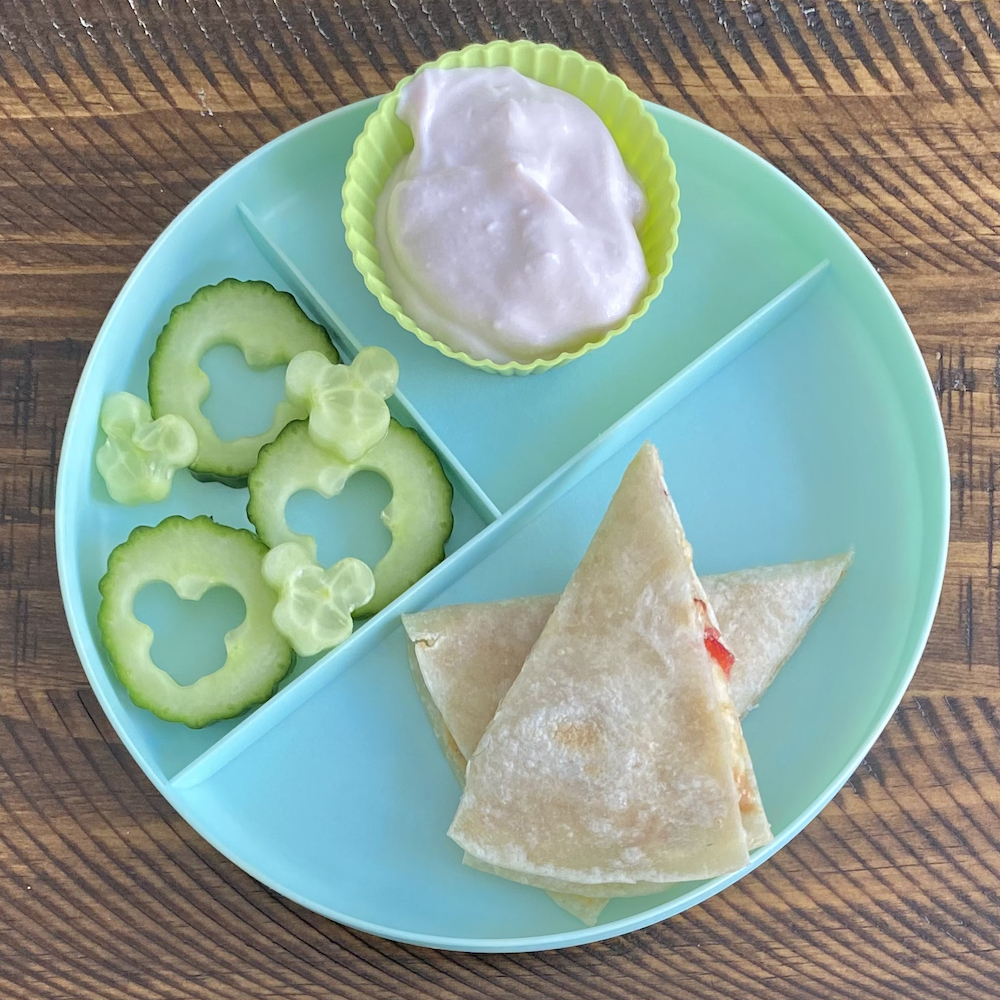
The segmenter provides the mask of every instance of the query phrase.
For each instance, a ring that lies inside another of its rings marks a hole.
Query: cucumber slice
[[[155,527],[135,527],[126,541],[111,551],[107,572],[98,585],[103,599],[98,612],[99,631],[116,673],[135,704],[164,719],[197,728],[234,716],[269,698],[294,663],[294,653],[271,620],[277,597],[262,576],[261,565],[268,548],[251,532],[218,524],[205,516],[189,519],[172,515]],[[155,665],[150,656],[154,631],[135,617],[133,606],[136,595],[147,583],[161,580],[170,584],[182,599],[197,600],[210,588],[223,584],[236,590],[246,603],[246,620],[225,635],[227,658],[223,666],[189,685],[179,685],[169,674]]]
[[[316,561],[317,549],[315,537],[292,532],[285,519],[286,502],[298,491],[309,489],[329,498],[339,493],[354,472],[375,471],[392,487],[393,497],[380,516],[392,535],[392,543],[386,555],[373,567],[376,587],[373,599],[354,612],[355,617],[372,615],[381,610],[444,558],[444,546],[453,528],[451,505],[454,492],[435,455],[415,430],[403,427],[393,419],[383,440],[353,462],[344,462],[312,442],[306,420],[288,424],[275,441],[261,449],[258,461],[248,478],[250,496],[247,513],[262,540],[271,547],[288,541],[299,542]]]
[[[191,424],[198,438],[199,454],[191,469],[196,478],[215,480],[236,487],[243,486],[262,446],[274,440],[285,424],[307,415],[302,405],[285,400],[276,405],[271,427],[262,434],[222,441],[200,409],[210,391],[209,378],[199,365],[204,354],[215,345],[230,344],[240,348],[249,367],[258,370],[286,364],[297,354],[310,350],[318,352],[335,364],[340,359],[325,330],[307,317],[290,294],[278,291],[265,281],[242,281],[229,277],[216,285],[200,288],[189,301],[174,308],[159,338],[149,364],[149,398],[154,418],[170,412],[181,416]]]

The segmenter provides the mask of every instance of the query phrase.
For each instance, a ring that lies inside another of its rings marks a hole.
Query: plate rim
[[[929,372],[909,324],[878,271],[829,212],[794,181],[759,154],[711,126],[659,104],[643,101],[662,127],[680,119],[685,126],[728,146],[735,155],[752,157],[756,167],[772,175],[787,195],[803,203],[833,230],[844,249],[868,274],[879,296],[905,334],[905,346],[917,364],[922,401],[935,416],[933,448],[938,481],[941,522],[933,563],[931,598],[914,641],[914,652],[895,690],[890,692],[874,725],[850,759],[799,817],[768,845],[757,850],[741,870],[712,879],[670,901],[615,921],[555,933],[502,938],[471,938],[407,931],[365,920],[331,909],[288,889],[222,845],[182,808],[185,798],[146,761],[117,718],[114,704],[106,695],[98,669],[84,654],[84,637],[92,638],[84,612],[68,598],[72,591],[70,569],[75,563],[69,529],[68,494],[63,473],[68,453],[62,446],[77,423],[86,387],[93,378],[96,350],[125,300],[148,267],[156,250],[169,238],[177,225],[200,208],[222,182],[251,166],[276,146],[335,117],[358,112],[359,106],[374,108],[384,95],[376,95],[324,113],[277,136],[237,161],[209,184],[172,219],[144,253],[115,298],[90,349],[65,423],[57,472],[54,523],[56,561],[61,600],[77,655],[102,710],[130,755],[168,804],[213,848],[253,878],[306,909],[344,925],[388,940],[441,950],[486,953],[541,951],[592,943],[652,925],[695,906],[743,878],[797,836],[833,799],[883,732],[913,679],[935,620],[943,585],[950,531],[950,469],[944,425]]]

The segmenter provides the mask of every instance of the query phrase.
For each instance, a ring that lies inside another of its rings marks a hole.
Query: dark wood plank
[[[6,0],[0,4],[0,995],[13,998],[440,997],[637,997],[942,998],[995,996],[1000,975],[1000,577],[996,490],[1000,453],[1000,8],[996,1],[612,0],[307,0],[130,3],[125,0]],[[863,766],[809,829],[755,874],[679,918],[624,938],[554,954],[488,957],[439,954],[380,941],[335,925],[275,896],[213,852],[159,798],[120,745],[87,688],[60,610],[52,528],[55,462],[73,390],[100,322],[130,270],[169,220],[218,174],[269,139],[321,112],[386,90],[421,61],[465,42],[524,36],[578,49],[619,73],[636,92],[719,128],[780,167],[825,206],[879,268],[911,323],[941,400],[953,471],[953,545],[938,619],[911,692]]]

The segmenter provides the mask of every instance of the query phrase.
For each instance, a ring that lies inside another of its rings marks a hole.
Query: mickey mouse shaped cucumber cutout
[[[161,501],[169,494],[175,471],[194,462],[198,453],[198,442],[194,431],[186,420],[173,414],[166,414],[153,421],[148,403],[127,392],[119,392],[106,397],[101,407],[99,424],[107,438],[96,454],[96,466],[104,479],[110,496],[119,503],[131,505]]]
[[[285,400],[276,405],[271,426],[261,434],[223,441],[200,409],[210,391],[210,380],[199,364],[210,348],[227,343],[240,348],[248,366],[257,370],[288,364],[296,355],[306,351],[316,352],[332,363],[339,358],[324,329],[309,319],[289,293],[276,290],[268,282],[230,279],[199,289],[189,301],[174,308],[159,338],[149,364],[149,397],[154,417],[177,413],[195,429],[200,453],[191,468],[197,478],[216,480],[235,487],[243,486],[262,445],[272,441],[289,421],[306,417],[306,410],[296,402]]]
[[[350,365],[332,364],[321,354],[309,350],[293,358],[286,371],[286,394],[290,400],[308,410],[309,435],[317,445],[330,451],[347,462],[355,461],[386,436],[391,416],[385,400],[395,392],[399,373],[398,363],[391,353],[379,347],[366,347],[361,350]]]
[[[375,581],[371,570],[363,561],[348,557],[325,570],[314,562],[303,547],[295,542],[285,542],[270,550],[264,558],[262,569],[265,578],[280,596],[272,614],[274,624],[299,655],[307,656],[316,654],[340,644],[351,634],[353,627],[351,612],[371,599],[375,590]]]

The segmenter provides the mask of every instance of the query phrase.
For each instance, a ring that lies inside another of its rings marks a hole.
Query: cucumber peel
[[[294,651],[271,620],[277,598],[262,576],[261,565],[268,548],[251,532],[222,525],[205,516],[189,519],[172,515],[155,527],[139,526],[110,554],[107,572],[98,584],[102,599],[97,618],[99,631],[116,674],[134,703],[162,719],[200,728],[218,720],[233,717],[270,697],[294,663]],[[181,685],[151,660],[150,651],[154,636],[151,628],[137,619],[133,608],[136,595],[148,583],[161,580],[169,583],[183,600],[198,600],[213,586],[230,586],[240,594],[246,606],[245,621],[225,635],[227,658],[222,667],[189,685]]]
[[[243,486],[261,447],[274,439],[286,424],[307,414],[302,405],[284,399],[275,408],[272,424],[263,434],[222,441],[200,409],[210,391],[210,380],[199,364],[210,348],[224,344],[239,347],[250,369],[260,370],[286,364],[303,351],[315,351],[334,364],[339,358],[325,330],[306,316],[290,293],[278,291],[265,281],[241,281],[230,277],[215,285],[203,287],[187,302],[174,308],[159,338],[149,364],[149,397],[154,417],[175,413],[187,420],[196,433],[200,451],[191,468],[196,478],[216,480],[232,486]]]
[[[106,437],[95,457],[97,467],[112,498],[119,503],[131,505],[161,501],[169,495],[175,470],[189,466],[197,458],[198,442],[194,430],[186,420],[174,414],[166,414],[153,421],[150,407],[145,401],[127,392],[118,392],[105,397],[100,411],[99,424]]]
[[[265,579],[280,595],[272,615],[273,623],[299,655],[310,656],[334,647],[349,637],[353,629],[352,610],[370,601],[375,591],[375,581],[371,569],[361,560],[348,557],[325,569],[315,563],[304,548],[296,542],[285,542],[271,549],[264,558],[262,568]]]
[[[312,490],[328,498],[340,493],[350,476],[361,471],[372,471],[382,476],[393,490],[392,498],[380,516],[392,535],[392,544],[386,554],[373,568],[376,587],[374,597],[355,612],[355,617],[371,615],[381,610],[444,558],[444,546],[453,528],[451,505],[454,491],[433,451],[423,441],[416,431],[391,420],[385,438],[355,461],[346,463],[313,442],[306,420],[289,423],[274,441],[261,449],[257,464],[248,476],[249,498],[247,514],[264,543],[273,547],[285,542],[296,542],[303,546],[311,559],[316,561],[316,538],[294,532],[287,523],[284,511],[289,498],[301,490]]]
[[[390,414],[385,400],[395,392],[399,373],[398,363],[391,353],[379,346],[362,348],[350,365],[332,364],[318,352],[305,352],[292,359],[286,371],[285,386],[288,399],[304,408],[308,414],[309,432],[314,442],[348,462],[356,460],[385,437],[389,426]]]

